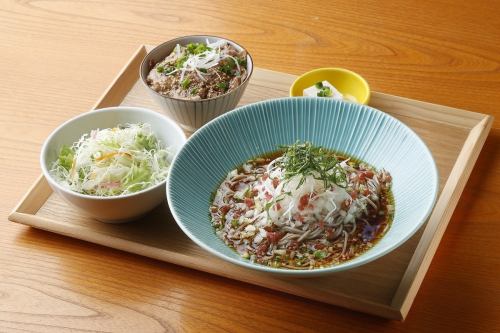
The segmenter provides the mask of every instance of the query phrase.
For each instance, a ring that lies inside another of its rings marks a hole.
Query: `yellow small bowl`
[[[290,89],[290,97],[296,97],[303,96],[303,90],[313,85],[318,82],[326,80],[330,82],[341,94],[349,94],[355,97],[360,104],[368,104],[370,96],[370,89],[368,84],[364,78],[355,72],[341,68],[320,68],[308,72],[298,77],[293,83]]]

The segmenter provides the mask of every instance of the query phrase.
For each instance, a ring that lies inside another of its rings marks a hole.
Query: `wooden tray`
[[[428,268],[493,122],[490,116],[374,92],[372,96],[370,105],[391,114],[405,123],[417,132],[431,149],[438,166],[440,177],[439,198],[430,218],[417,234],[395,251],[373,262],[358,268],[324,277],[311,279],[292,279],[280,278],[249,270],[223,261],[205,252],[186,237],[178,227],[164,204],[139,221],[122,225],[114,225],[101,223],[85,216],[68,205],[53,193],[43,175],[37,180],[8,218],[12,221],[87,241],[172,263],[320,301],[384,317],[402,320],[407,314]],[[139,106],[159,110],[138,80],[139,66],[149,47],[141,46],[94,107],[98,108],[120,105]],[[240,105],[276,97],[287,96],[289,87],[296,76],[256,68]]]

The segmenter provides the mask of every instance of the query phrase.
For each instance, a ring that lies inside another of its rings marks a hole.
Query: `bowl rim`
[[[197,103],[201,102],[214,100],[220,98],[230,95],[237,91],[247,83],[251,77],[253,73],[254,69],[254,64],[252,56],[246,48],[230,39],[213,35],[185,35],[187,36],[182,36],[163,42],[152,49],[145,55],[139,67],[139,75],[142,83],[146,86],[148,90],[152,92],[156,95],[162,98],[171,99],[176,101]],[[166,44],[181,41],[190,38],[204,38],[202,37],[216,38],[220,40],[225,40],[239,47],[247,53],[247,58],[250,58],[251,69],[249,72],[247,63],[247,71],[248,73],[245,79],[236,88],[221,95],[215,97],[197,100],[193,100],[174,97],[165,96],[157,92],[150,87],[147,83],[146,79],[143,75],[143,68],[149,65],[147,62],[149,62],[148,56],[162,47]]]
[[[345,68],[337,67],[323,67],[319,68],[313,69],[302,74],[295,79],[289,89],[289,97],[306,97],[302,96],[293,95],[293,90],[297,83],[305,77],[314,73],[330,71],[333,72],[341,72],[346,73],[355,77],[359,80],[366,90],[366,97],[363,101],[359,101],[358,104],[367,105],[369,102],[371,94],[371,90],[369,85],[367,81],[364,77],[357,73],[351,70]]]
[[[214,123],[224,121],[226,117],[230,117],[235,112],[249,112],[245,110],[271,103],[278,103],[289,100],[319,100],[315,97],[284,97],[282,98],[271,99],[249,104],[236,108],[231,112],[227,113],[216,118],[207,123],[192,135],[178,153],[172,162],[166,185],[167,200],[170,211],[177,224],[186,235],[194,242],[205,250],[224,260],[243,267],[276,275],[284,276],[309,277],[320,276],[355,268],[369,263],[386,255],[399,247],[417,232],[424,224],[430,216],[436,203],[439,189],[439,173],[434,159],[430,150],[422,139],[408,126],[391,115],[367,105],[357,104],[362,108],[367,108],[372,110],[401,124],[409,134],[422,144],[423,149],[429,160],[432,173],[434,177],[432,197],[428,204],[425,208],[425,212],[417,223],[414,223],[412,228],[405,235],[382,251],[374,255],[368,256],[356,262],[350,260],[338,265],[331,266],[309,270],[295,270],[276,268],[256,264],[241,258],[233,258],[219,252],[203,242],[195,235],[188,230],[177,214],[172,197],[172,183],[170,179],[176,172],[177,161],[182,157],[183,150],[191,146],[194,139],[203,134]],[[354,104],[348,102],[329,99],[327,103]],[[363,253],[369,253],[371,249]]]
[[[143,107],[115,106],[88,111],[78,115],[64,122],[51,132],[49,136],[45,140],[42,146],[39,160],[43,175],[48,180],[49,184],[68,195],[70,195],[84,199],[99,201],[109,201],[133,197],[159,188],[165,185],[167,181],[168,176],[161,182],[155,185],[133,193],[110,196],[95,196],[76,192],[64,187],[57,182],[50,173],[46,165],[47,160],[46,156],[50,148],[49,143],[62,129],[71,124],[79,122],[83,118],[91,116],[100,113],[115,113],[125,110],[137,113],[143,113],[152,114],[161,118],[172,126],[172,130],[182,139],[183,143],[186,143],[187,139],[186,135],[177,123],[166,116],[162,114]],[[119,119],[117,123],[119,125]]]

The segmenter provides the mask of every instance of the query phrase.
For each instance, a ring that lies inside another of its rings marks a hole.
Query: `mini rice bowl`
[[[253,71],[253,62],[252,58],[246,49],[240,45],[230,40],[220,37],[205,35],[194,35],[181,37],[162,43],[149,52],[143,60],[140,67],[140,78],[150,95],[161,108],[162,112],[174,120],[188,133],[192,133],[211,120],[235,108],[240,100],[247,86]],[[152,89],[147,82],[147,78],[150,71],[155,64],[161,61],[172,52],[177,44],[184,45],[191,43],[197,43],[209,41],[214,42],[223,39],[239,50],[246,50],[247,52],[247,75],[244,81],[236,88],[222,95],[213,98],[198,100],[192,100],[169,97],[160,94]]]

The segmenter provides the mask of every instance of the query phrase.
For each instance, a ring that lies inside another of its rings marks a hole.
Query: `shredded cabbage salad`
[[[115,196],[133,193],[155,185],[163,181],[167,176],[171,160],[173,155],[152,132],[151,125],[146,123],[138,124],[123,124],[113,128],[97,129],[82,135],[80,139],[71,146],[62,146],[57,159],[53,164],[50,172],[59,184],[73,191],[84,194],[99,196]]]

